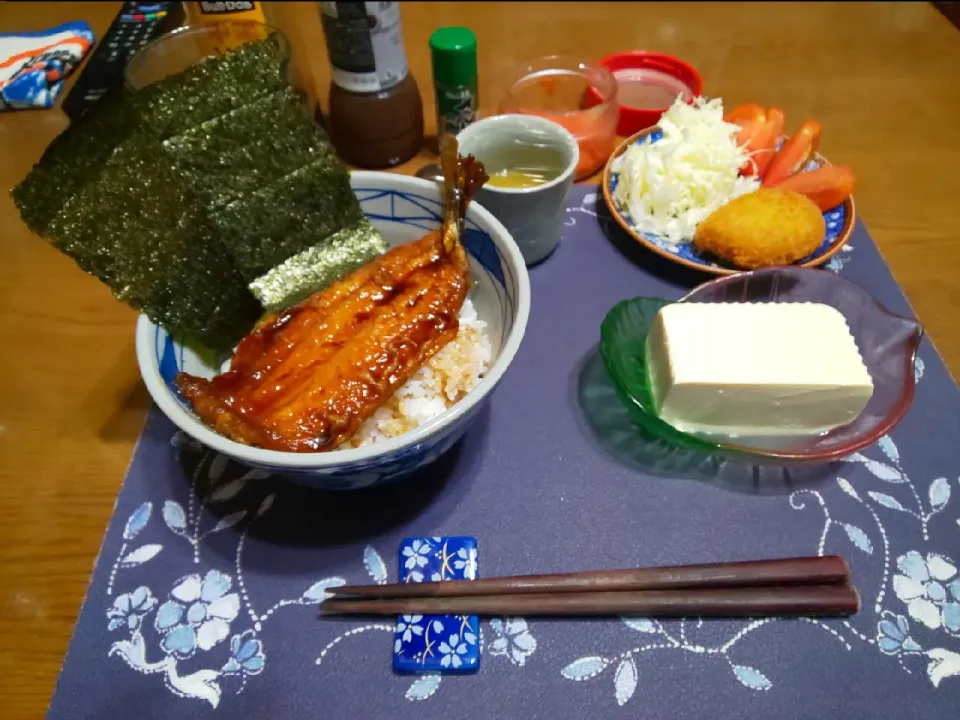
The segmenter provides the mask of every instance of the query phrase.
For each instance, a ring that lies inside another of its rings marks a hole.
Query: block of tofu
[[[658,415],[664,421],[685,432],[732,437],[805,436],[820,434],[853,421],[864,409],[873,394],[873,383],[842,313],[828,305],[813,303],[676,303],[661,308],[646,341],[647,370]]]

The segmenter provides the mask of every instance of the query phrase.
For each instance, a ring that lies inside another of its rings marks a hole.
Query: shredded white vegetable
[[[689,105],[679,97],[658,122],[664,136],[653,143],[634,144],[615,160],[612,169],[618,176],[618,183],[614,194],[620,205],[628,211],[633,225],[642,232],[657,235],[672,246],[692,238],[697,226],[715,210],[735,198],[759,188],[758,179],[739,176],[739,171],[748,159],[748,152],[736,145],[735,137],[740,127],[723,121],[723,103],[719,98],[708,100],[698,97]]]

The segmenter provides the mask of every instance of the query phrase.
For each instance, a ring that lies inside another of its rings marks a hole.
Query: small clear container
[[[592,175],[603,167],[614,149],[619,111],[616,99],[617,83],[611,72],[599,65],[588,63],[574,56],[554,55],[536,59],[522,65],[511,74],[498,109],[501,114],[517,113],[540,116],[555,122],[567,129],[578,140],[580,159],[575,175],[576,180],[582,180]]]
[[[235,20],[181,27],[149,43],[133,56],[126,66],[124,76],[128,89],[138,90],[171,76],[182,72],[205,59],[221,55],[248,42],[263,40],[275,35],[289,75],[290,44],[285,35],[277,29],[259,22]]]

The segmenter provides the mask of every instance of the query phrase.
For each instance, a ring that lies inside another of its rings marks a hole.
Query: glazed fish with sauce
[[[210,380],[180,373],[176,385],[203,421],[221,434],[236,441],[268,449],[298,452],[332,451],[350,438],[360,426],[430,359],[458,335],[460,313],[470,285],[468,261],[461,241],[467,204],[487,179],[483,166],[471,156],[459,157],[455,139],[446,139],[442,154],[445,211],[442,228],[414,242],[398,246],[344,278],[287,310],[266,317],[239,345],[227,371]]]

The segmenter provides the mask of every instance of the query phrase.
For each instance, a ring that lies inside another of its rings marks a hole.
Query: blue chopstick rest
[[[479,620],[477,616],[431,615],[404,615],[398,617],[393,652],[393,669],[399,673],[419,673],[462,674],[476,672],[479,668],[480,655],[479,638]],[[474,537],[416,537],[404,539],[400,546],[400,568],[399,575],[401,582],[415,582],[457,580],[471,580],[477,578],[477,542]]]

